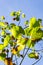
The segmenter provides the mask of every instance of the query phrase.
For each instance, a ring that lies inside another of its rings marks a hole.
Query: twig
[[[12,53],[11,58],[13,61],[13,55]]]
[[[17,59],[15,54],[16,65],[18,65],[18,62]]]
[[[26,44],[25,43],[25,47],[23,51],[23,55],[24,57],[24,53],[26,48]]]
[[[24,29],[28,27],[30,26],[26,26],[25,28],[24,26]]]
[[[42,57],[42,55],[37,61],[32,64],[33,65],[34,65],[40,61]]]
[[[41,50],[34,50],[34,51],[38,52],[39,51],[43,51],[43,49],[39,49]],[[33,51],[32,50],[32,49],[29,48],[29,50]],[[26,47],[25,49],[27,49]]]
[[[30,48],[28,48],[24,56],[19,65],[21,65],[29,49]]]
[[[21,19],[18,24],[18,27],[20,25],[21,21]]]

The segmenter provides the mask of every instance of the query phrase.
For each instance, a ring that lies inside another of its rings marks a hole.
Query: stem
[[[30,48],[28,48],[24,56],[19,65],[21,65],[29,49]]]
[[[7,50],[7,59],[8,57],[8,48]]]
[[[25,43],[25,47],[23,51],[23,55],[24,57],[24,53],[26,48],[26,44]]]
[[[18,27],[20,25],[21,21],[21,19],[18,24]]]
[[[15,54],[16,65],[18,65],[18,62],[17,59]]]
[[[40,61],[42,57],[42,55],[36,62],[31,65],[34,65]]]

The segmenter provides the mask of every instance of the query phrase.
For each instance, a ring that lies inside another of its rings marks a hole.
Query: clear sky
[[[25,18],[29,20],[31,17],[41,18],[43,21],[43,0],[0,0],[0,16],[4,15],[5,16],[7,21],[11,22],[10,18],[11,19],[11,17],[9,15],[10,12],[13,11],[22,10],[22,13],[23,11],[26,15],[27,17]],[[28,59],[27,57],[23,60],[25,61],[21,64],[24,65],[32,65],[33,62],[34,64],[34,60],[30,59]],[[36,64],[37,65],[43,65],[43,58]],[[0,62],[0,65],[4,65],[4,64]],[[39,45],[38,49],[40,47]],[[23,22],[22,21],[22,23],[23,23]],[[42,42],[41,41],[41,43],[42,43]]]

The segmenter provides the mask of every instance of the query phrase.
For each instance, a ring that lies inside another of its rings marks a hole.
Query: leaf
[[[39,27],[40,25],[39,21],[36,21],[38,20],[34,17],[30,19],[29,24],[29,28],[31,28],[31,29],[35,27]]]
[[[24,29],[23,31],[22,27],[18,26],[15,26],[11,28],[10,31],[14,37],[15,38],[21,38],[22,35],[20,34],[24,34]]]
[[[5,24],[4,22],[0,22],[0,26],[3,26],[4,28]]]
[[[43,36],[43,31],[38,27],[34,28],[33,29],[31,32],[31,38],[36,39],[41,39]]]
[[[5,22],[1,22],[0,20],[0,27],[6,28],[8,26],[4,24],[6,23]]]
[[[35,58],[35,53],[31,52],[33,53],[28,54],[28,57],[31,58]]]
[[[12,47],[13,45],[13,40],[10,40],[9,43]]]
[[[31,58],[39,59],[39,57],[38,53],[32,52],[29,54],[28,53],[28,57]]]
[[[4,42],[4,38],[2,38],[1,41]]]
[[[20,20],[20,17],[18,16],[17,15],[15,20],[18,21]]]
[[[11,35],[6,35],[6,37],[4,39],[4,47],[5,47],[9,44],[10,36]]]
[[[16,26],[12,28],[11,27],[10,31],[15,38],[17,38],[17,37],[19,33],[16,29]]]
[[[12,50],[12,54],[16,55],[17,54],[17,50],[13,49]]]
[[[32,29],[31,29],[28,27],[24,29],[25,33],[26,36],[30,36],[31,32]]]
[[[42,19],[38,19],[39,23],[41,24],[42,23]]]
[[[4,49],[4,45],[2,44],[0,44],[0,50],[3,50]]]
[[[27,40],[26,38],[21,38],[17,40],[17,44],[19,45],[23,45],[26,44]]]
[[[20,16],[21,12],[21,10],[20,10],[15,13],[17,14],[15,15]]]
[[[1,36],[2,36],[6,34],[7,33],[3,30],[2,29]]]
[[[20,25],[19,28],[20,34],[21,32],[24,36],[25,33],[24,30]]]
[[[29,48],[33,48],[35,44],[35,42],[34,42],[30,39],[29,39],[26,44],[27,47]]]
[[[5,53],[1,53],[0,56],[0,60],[4,60],[6,56],[6,54]]]
[[[5,17],[3,16],[0,17],[2,18],[0,19],[5,20]]]
[[[22,18],[25,18],[26,16],[23,12],[22,14]]]
[[[16,14],[15,10],[14,12],[13,10],[10,14],[10,16],[15,16]]]
[[[20,45],[17,47],[18,51],[20,51],[24,49],[25,45]]]
[[[10,23],[10,28],[17,26],[14,24],[14,23]]]
[[[29,21],[27,20],[23,23],[26,25],[30,24],[29,23]]]

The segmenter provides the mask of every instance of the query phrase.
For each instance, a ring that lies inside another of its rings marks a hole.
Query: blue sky
[[[10,20],[11,18],[9,15],[10,12],[13,11],[22,10],[22,13],[23,11],[26,15],[26,19],[28,19],[28,20],[32,17],[41,18],[43,21],[43,0],[0,0],[0,18],[3,14],[6,18],[6,20],[9,22],[13,22]],[[23,64],[21,65],[32,65],[33,62],[34,64],[34,60],[30,59],[27,58],[27,56],[24,60]],[[42,65],[43,63],[43,58],[35,65],[39,65],[37,64]],[[24,19],[22,22],[23,24]],[[0,63],[2,65],[3,65],[1,62]],[[38,49],[40,47],[39,45]],[[42,42],[41,41],[41,43],[42,43]]]

